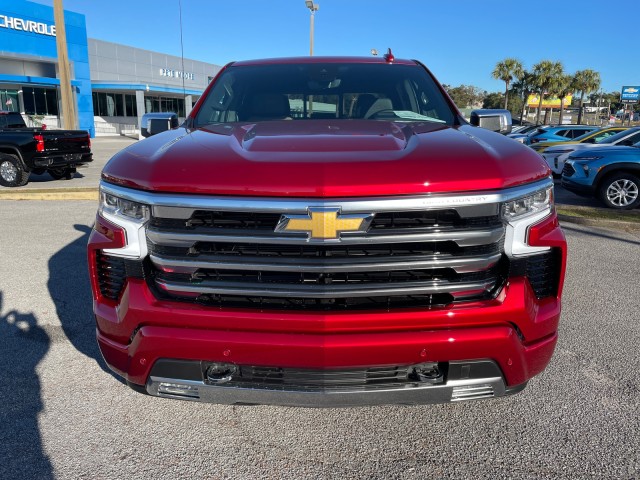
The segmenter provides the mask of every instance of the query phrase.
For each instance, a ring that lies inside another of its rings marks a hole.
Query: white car
[[[550,146],[541,153],[541,154],[555,175],[561,175],[564,166],[567,159],[574,151],[598,147],[604,147],[612,145],[625,146],[630,146],[640,142],[640,127],[634,127],[620,132],[605,139],[598,143],[582,143]]]
[[[526,140],[530,133],[534,132],[541,128],[545,127],[547,125],[527,125],[523,126],[519,126],[517,130],[513,129],[511,133],[506,136],[515,140],[520,143],[526,143]]]

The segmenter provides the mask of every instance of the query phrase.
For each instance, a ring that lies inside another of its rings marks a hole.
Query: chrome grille
[[[499,214],[498,203],[442,208],[420,208],[419,203],[403,211],[386,206],[385,201],[357,202],[348,200],[341,201],[296,200],[289,205],[284,200],[272,205],[254,203],[256,210],[249,210],[238,201],[237,211],[225,203],[220,209],[182,206],[172,208],[168,206],[154,207],[147,231],[147,241],[152,273],[150,283],[161,297],[219,307],[230,307],[323,310],[383,309],[442,306],[453,302],[488,299],[498,292],[508,274],[508,263],[503,253],[504,227]],[[306,234],[274,231],[282,213],[306,214],[299,206],[322,206],[339,204],[343,212],[373,214],[374,218],[366,232],[345,232],[340,239],[318,240],[308,239]]]

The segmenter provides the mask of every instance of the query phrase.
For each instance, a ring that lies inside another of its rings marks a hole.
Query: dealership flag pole
[[[54,13],[56,29],[56,41],[58,57],[58,68],[60,80],[60,87],[62,108],[63,120],[63,128],[68,129],[78,129],[71,85],[70,66],[68,56],[64,15],[62,0],[54,0]]]

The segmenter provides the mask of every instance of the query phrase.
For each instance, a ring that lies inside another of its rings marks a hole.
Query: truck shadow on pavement
[[[70,180],[62,179],[57,180],[53,178],[47,173],[39,174],[31,173],[29,179],[29,183],[51,183],[51,186],[58,185],[56,186],[66,185],[62,182],[69,182]],[[82,173],[76,172],[71,180],[85,177]]]
[[[50,296],[56,307],[56,312],[65,335],[77,351],[96,361],[102,370],[120,381],[123,381],[113,374],[104,361],[97,345],[95,331],[95,323],[92,306],[92,301],[87,264],[87,244],[91,227],[84,225],[77,224],[73,227],[83,235],[54,254],[49,261],[49,279],[47,285]]]
[[[640,245],[640,240],[633,240],[623,237],[626,236],[624,232],[618,233],[612,230],[596,229],[593,227],[582,227],[575,225],[564,223],[562,225],[562,229],[566,231],[570,231],[576,234],[586,236],[591,236],[635,245]]]
[[[52,466],[43,448],[38,423],[38,415],[43,406],[39,376],[36,371],[37,366],[49,350],[51,339],[45,330],[37,324],[37,318],[32,314],[11,310],[3,314],[3,295],[0,290],[0,400],[2,404],[0,411],[0,478],[8,479],[15,478],[54,478]]]

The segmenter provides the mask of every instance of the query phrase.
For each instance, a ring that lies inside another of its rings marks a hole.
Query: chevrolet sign
[[[640,99],[640,86],[623,86],[621,90],[621,101],[624,103],[637,103]]]
[[[0,14],[0,28],[4,28],[27,32],[56,37],[56,29],[55,25],[48,25],[44,23],[12,17]]]

